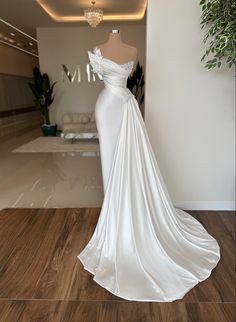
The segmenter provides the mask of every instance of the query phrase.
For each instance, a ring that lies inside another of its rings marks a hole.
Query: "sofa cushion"
[[[71,123],[71,115],[67,114],[64,114],[63,117],[63,123]]]
[[[84,128],[85,132],[87,129],[90,133],[92,131],[97,132],[96,122],[95,124],[95,122],[91,122],[86,124],[85,124]]]
[[[83,115],[81,121],[83,121],[81,122],[85,124],[89,122],[90,122],[90,117],[87,115]]]
[[[63,132],[68,131],[75,131],[73,130],[83,131],[85,127],[84,124],[80,123],[69,123],[67,124],[63,124],[62,128]]]
[[[96,122],[95,117],[95,113],[93,112],[91,113],[90,122]]]
[[[79,114],[78,112],[78,114],[74,113],[75,114],[71,114],[71,122],[74,123],[82,123],[82,122],[84,115],[83,114]]]

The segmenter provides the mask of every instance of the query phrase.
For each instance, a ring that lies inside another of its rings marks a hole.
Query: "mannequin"
[[[121,36],[120,31],[117,29],[112,29],[109,33],[109,38],[107,42],[98,46],[96,46],[100,48],[101,53],[103,57],[111,60],[119,64],[124,64],[128,62],[129,61],[135,61],[137,57],[137,48],[129,45],[123,42]]]

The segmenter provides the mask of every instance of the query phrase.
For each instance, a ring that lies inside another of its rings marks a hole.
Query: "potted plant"
[[[144,100],[144,78],[143,69],[139,62],[140,61],[138,61],[135,69],[132,74],[133,75],[130,75],[127,81],[127,87],[134,95],[139,104],[142,114],[143,116],[143,110],[142,112],[141,106]]]
[[[207,31],[204,37],[203,42],[207,44],[207,48],[205,54],[202,56],[201,61],[208,57],[208,59],[204,67],[211,69],[216,67],[220,68],[223,60],[226,59],[226,63],[230,69],[232,65],[236,65],[236,53],[235,49],[236,43],[236,22],[235,18],[236,10],[236,6],[235,1],[229,0],[200,0],[200,5],[202,10],[201,17],[201,24],[202,28],[206,27]]]
[[[49,106],[53,103],[54,97],[55,96],[52,96],[54,85],[55,87],[56,82],[54,82],[51,86],[50,83],[49,78],[47,74],[45,73],[42,75],[38,67],[36,66],[35,66],[33,71],[34,83],[28,83],[35,97],[34,102],[37,109],[42,113],[44,120],[44,124],[41,126],[44,136],[56,136],[57,130],[57,125],[55,124],[51,124],[50,119],[49,110]]]

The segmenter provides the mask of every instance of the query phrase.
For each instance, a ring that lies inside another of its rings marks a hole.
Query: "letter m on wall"
[[[67,77],[70,82],[74,82],[76,80],[79,82],[81,82],[81,70],[80,65],[76,65],[74,72],[75,73],[71,73],[68,69],[65,64],[62,64],[62,79],[63,83],[65,80],[65,76]]]

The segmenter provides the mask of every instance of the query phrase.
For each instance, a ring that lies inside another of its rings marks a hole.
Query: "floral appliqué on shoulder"
[[[102,57],[100,52],[96,46],[93,51],[93,53],[90,51],[88,51],[88,54],[91,66],[92,66],[93,72],[97,73],[98,74],[103,75],[103,71],[102,62],[103,57]]]

